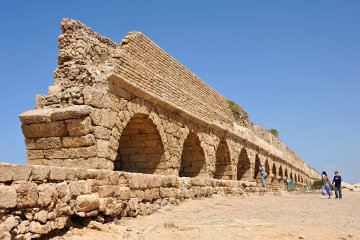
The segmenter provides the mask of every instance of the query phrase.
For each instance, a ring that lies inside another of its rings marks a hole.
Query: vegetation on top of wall
[[[230,108],[235,116],[240,115],[244,117],[248,120],[249,118],[249,116],[247,112],[240,106],[235,102],[230,100],[227,100]]]
[[[267,130],[276,137],[278,138],[279,132],[275,129],[269,129],[271,130]]]

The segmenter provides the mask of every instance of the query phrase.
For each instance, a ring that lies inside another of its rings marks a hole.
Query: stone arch
[[[298,182],[297,175],[295,172],[294,177],[294,181],[297,182]]]
[[[258,155],[259,154],[256,154],[255,159],[254,174],[253,179],[254,177],[254,180],[258,179],[260,175],[259,166],[260,168],[260,159]]]
[[[229,148],[227,142],[223,139],[222,139],[219,144],[217,148],[216,154],[216,158],[215,173],[214,178],[218,179],[231,180],[233,175],[232,172],[232,168],[230,154]]]
[[[193,177],[206,175],[206,168],[205,155],[203,149],[200,144],[200,141],[198,137],[195,133],[191,132],[190,131],[183,145],[183,149],[181,157],[181,162],[180,166],[179,175],[181,177]]]
[[[241,150],[238,161],[237,168],[237,180],[250,180],[251,176],[251,163],[246,150],[244,146]]]
[[[289,177],[288,170],[285,166],[285,171],[284,175],[288,180]]]
[[[146,173],[151,174],[156,173],[160,174],[166,170],[165,153],[163,144],[159,132],[151,119],[146,115],[137,113],[132,116],[123,130],[119,142],[118,153],[114,164],[115,166],[114,170],[133,172]]]
[[[291,173],[290,171],[290,179],[293,180],[294,180],[293,175],[292,171]]]

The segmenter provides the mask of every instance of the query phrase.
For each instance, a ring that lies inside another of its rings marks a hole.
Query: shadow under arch
[[[216,160],[215,173],[214,178],[219,179],[227,180],[231,180],[232,178],[232,171],[230,153],[228,146],[225,140],[223,139],[222,139],[219,144],[216,153]]]
[[[251,176],[251,163],[246,151],[245,147],[243,147],[240,153],[238,162],[237,167],[237,180],[250,180]]]
[[[163,173],[166,168],[165,163],[164,149],[160,134],[151,119],[145,114],[135,114],[129,121],[123,130],[121,136],[120,136],[118,152],[114,165],[114,170],[152,174],[154,173],[159,174]]]
[[[181,160],[179,174],[180,177],[190,177],[205,176],[206,174],[206,168],[205,155],[202,147],[201,146],[199,138],[197,137],[195,133],[191,132],[190,132],[184,142],[183,149],[181,157]]]
[[[259,170],[260,165],[261,161],[260,163],[260,159],[258,155],[259,154],[256,154],[255,159],[254,171],[254,175],[253,176],[254,180],[256,180],[260,178],[260,168]]]
[[[283,170],[281,164],[279,168],[278,174],[282,179],[283,176]]]

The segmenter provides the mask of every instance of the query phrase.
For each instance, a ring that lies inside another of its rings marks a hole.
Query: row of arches
[[[114,166],[114,170],[152,174],[161,173],[161,169],[166,168],[166,157],[163,142],[158,130],[151,119],[146,114],[135,114],[129,121],[123,130],[120,138],[118,150]],[[255,158],[255,164],[251,163],[247,150],[243,147],[239,153],[238,160],[235,168],[231,160],[229,147],[225,139],[221,139],[216,150],[215,170],[212,176],[217,179],[232,180],[243,180],[252,181],[259,178],[259,171],[260,159],[257,154]],[[189,132],[183,144],[179,172],[179,177],[208,177],[209,175],[204,151],[198,136],[193,132]],[[284,172],[282,166],[277,169],[275,164],[270,168],[268,160],[264,164],[268,175],[270,175],[270,170],[273,176],[286,177],[292,178],[288,173],[287,167]],[[295,175],[295,180],[300,182],[302,179],[299,175]]]

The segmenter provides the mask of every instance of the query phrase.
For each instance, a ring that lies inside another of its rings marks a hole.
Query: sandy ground
[[[196,200],[187,200],[176,206],[165,206],[152,215],[133,218],[124,218],[115,223],[104,224],[101,231],[90,229],[74,229],[60,239],[72,240],[83,239],[89,240],[97,239],[177,239],[281,239],[360,239],[360,192],[354,192],[344,191],[342,200],[338,199],[321,199],[320,193],[284,193],[280,196],[276,196],[270,193],[264,196],[236,197],[228,197],[218,196]]]

